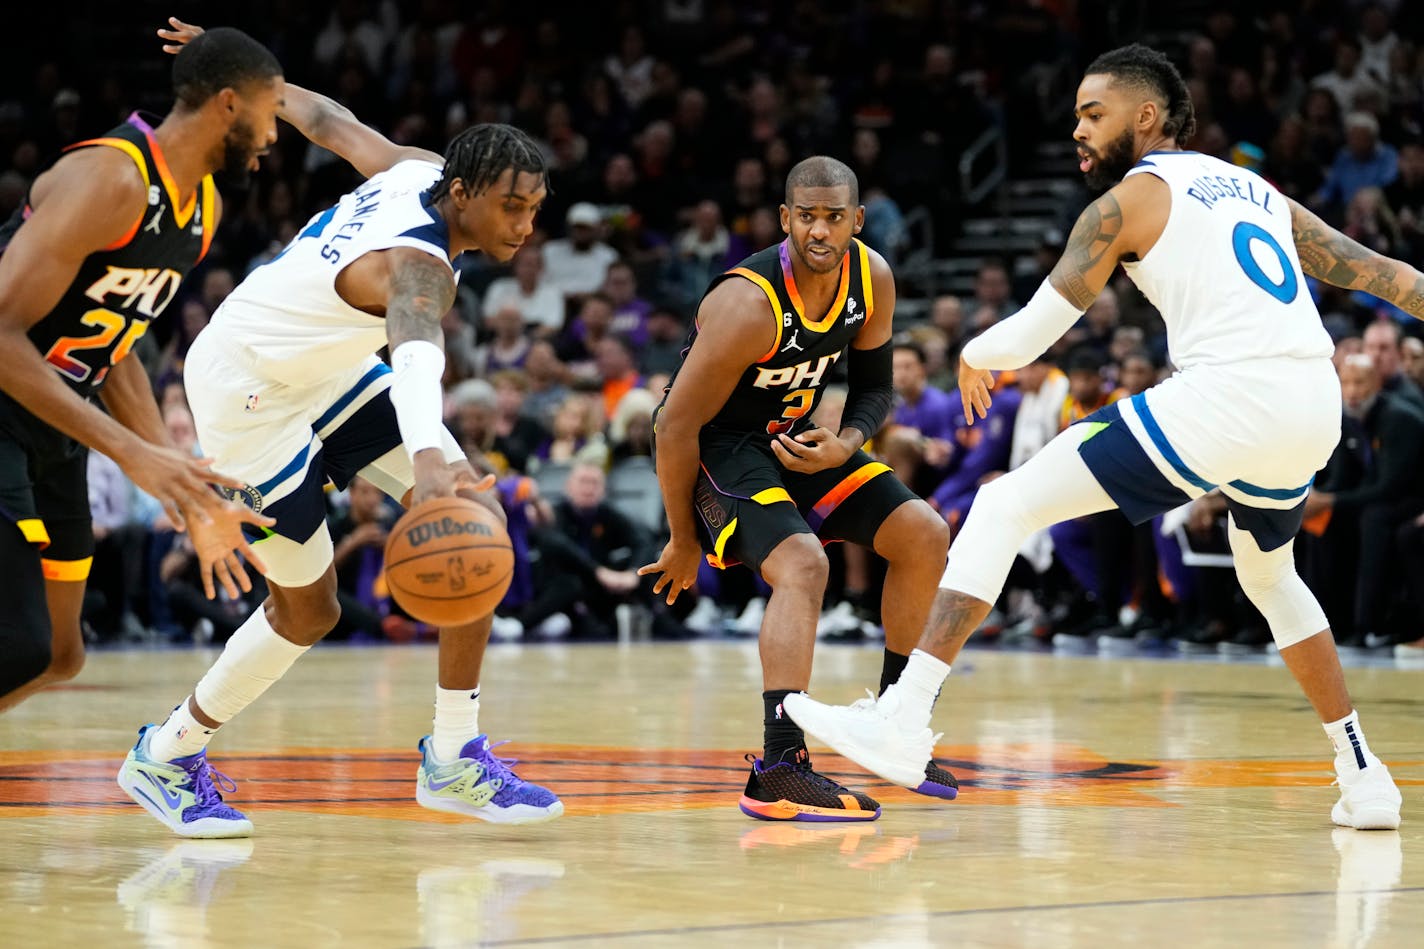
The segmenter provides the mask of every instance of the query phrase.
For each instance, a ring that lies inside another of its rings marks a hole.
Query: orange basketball
[[[514,558],[511,541],[499,517],[483,504],[459,496],[431,499],[407,511],[393,527],[385,546],[385,575],[392,597],[414,618],[438,626],[463,625],[493,612],[512,582]]]

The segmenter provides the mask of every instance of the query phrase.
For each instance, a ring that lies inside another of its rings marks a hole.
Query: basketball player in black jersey
[[[190,533],[210,598],[216,577],[233,597],[252,586],[237,556],[240,551],[260,570],[240,531],[242,522],[265,525],[271,521],[223,498],[210,486],[243,487],[172,446],[141,362],[124,358],[173,299],[181,280],[206,255],[221,212],[211,174],[221,170],[245,175],[274,140],[284,85],[281,68],[270,52],[238,30],[214,30],[185,50],[173,64],[175,107],[156,127],[137,114],[105,136],[76,144],[32,185],[25,204],[0,231],[0,517],[0,568],[10,585],[10,601],[0,613],[0,711],[47,685],[75,676],[84,661],[79,615],[94,542],[87,493],[87,451],[92,447],[113,458],[136,485],[163,503],[172,522]]]
[[[701,302],[691,342],[655,418],[657,468],[672,536],[658,560],[639,572],[660,574],[653,589],[670,603],[694,582],[703,553],[715,567],[745,563],[773,588],[759,636],[764,680],[764,755],[754,762],[740,808],[751,817],[774,820],[874,820],[880,806],[864,794],[852,792],[812,770],[802,731],[780,709],[783,697],[809,684],[816,627],[829,569],[822,545],[839,539],[871,547],[889,562],[882,602],[887,641],[881,687],[894,681],[906,663],[928,611],[948,549],[948,529],[942,518],[860,447],[880,430],[892,406],[890,339],[895,298],[893,275],[882,257],[853,238],[864,222],[855,174],[840,161],[819,155],[797,164],[788,175],[780,219],[787,241],[756,254],[715,280]],[[810,422],[834,364],[846,357],[850,390],[838,434]],[[919,792],[948,799],[957,795],[955,778],[931,762]]]

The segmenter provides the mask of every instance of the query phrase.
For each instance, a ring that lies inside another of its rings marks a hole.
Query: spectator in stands
[[[616,606],[629,600],[641,583],[635,569],[645,558],[647,542],[632,520],[605,503],[605,475],[599,463],[575,462],[565,484],[565,496],[554,502],[554,526],[535,533],[535,543],[540,554],[535,598],[516,615],[525,630],[539,630],[556,613],[569,618],[573,636],[592,639],[612,639],[617,633]]]
[[[512,471],[523,471],[527,466],[531,447],[522,438],[500,432],[499,396],[491,382],[483,379],[469,379],[454,387],[449,396],[453,416],[451,430],[463,449],[474,459],[482,459],[481,466],[500,477]]]
[[[560,464],[573,462],[577,458],[605,457],[607,452],[603,437],[604,417],[601,402],[581,393],[574,393],[566,397],[555,413],[548,440],[536,450],[536,456],[543,462]]]
[[[626,262],[616,261],[608,267],[602,291],[613,307],[613,316],[610,328],[611,333],[625,337],[635,348],[641,348],[647,341],[648,334],[646,321],[653,304],[638,296],[638,284],[633,268]]]
[[[565,217],[569,236],[547,242],[542,249],[547,281],[563,294],[566,300],[575,300],[602,288],[609,267],[617,258],[617,253],[599,238],[603,223],[602,215],[597,206],[587,202],[578,202],[571,206]]]
[[[492,373],[488,380],[495,391],[496,401],[495,417],[496,445],[508,460],[510,472],[523,473],[528,467],[530,458],[549,436],[549,428],[525,412],[525,402],[529,389],[528,375],[522,370],[506,369]]]
[[[651,458],[653,454],[653,413],[661,397],[641,387],[630,390],[620,399],[608,426],[609,455],[613,467],[625,459],[640,457]]]
[[[681,354],[686,345],[687,328],[677,312],[667,307],[658,307],[651,310],[647,320],[648,340],[638,357],[638,367],[645,377],[660,374],[671,374],[681,362]]]
[[[1417,386],[1424,387],[1424,340],[1411,336],[1402,339],[1400,346],[1402,372]]]
[[[473,363],[474,374],[485,378],[501,370],[522,368],[527,359],[532,340],[525,334],[524,319],[517,305],[511,301],[492,311],[486,311],[484,321],[485,328],[492,333],[492,338],[475,349]]]
[[[1381,382],[1382,390],[1404,401],[1424,414],[1424,392],[1403,370],[1401,346],[1402,331],[1398,323],[1388,319],[1378,319],[1367,326],[1363,334],[1363,352],[1370,357]]]
[[[642,386],[643,379],[637,367],[635,350],[630,340],[620,334],[609,333],[596,344],[594,355],[601,386],[600,390],[604,415],[606,419],[611,421],[619,404],[629,392]]]
[[[1329,92],[1335,100],[1340,111],[1345,112],[1357,108],[1356,100],[1361,94],[1371,92],[1382,92],[1381,84],[1363,70],[1360,63],[1361,53],[1359,42],[1352,37],[1341,36],[1335,41],[1334,65],[1331,71],[1316,76],[1310,83],[1312,90],[1319,89]]]
[[[544,274],[543,252],[540,247],[526,246],[516,253],[512,262],[512,275],[498,278],[491,283],[484,296],[482,309],[485,314],[493,313],[508,305],[515,305],[525,324],[538,337],[552,337],[563,330],[565,318],[565,305],[562,292]]]
[[[1290,115],[1282,120],[1270,142],[1262,172],[1285,195],[1299,201],[1306,201],[1319,190],[1324,178],[1321,166],[1307,150],[1306,125],[1298,116]]]
[[[334,549],[333,560],[336,573],[341,616],[332,634],[340,638],[386,636],[395,641],[409,641],[417,635],[417,623],[394,608],[384,576],[384,546],[397,514],[380,489],[359,476],[352,480],[347,490],[347,505],[344,511],[330,520],[330,531]]]
[[[568,376],[567,368],[559,359],[552,343],[545,340],[535,340],[526,359],[525,371],[528,388],[524,397],[523,413],[546,428],[551,428],[554,416],[559,406],[567,397],[570,391],[566,384]]]
[[[1385,197],[1399,224],[1401,236],[1406,244],[1399,250],[1398,256],[1412,256],[1416,259],[1424,255],[1424,144],[1414,141],[1403,144],[1399,149],[1398,178],[1385,189]]]
[[[690,225],[676,236],[670,264],[669,282],[675,286],[679,304],[689,310],[695,307],[713,279],[737,263],[741,246],[734,248],[730,232],[723,226],[721,209],[715,201],[704,199],[693,208]]]
[[[1379,141],[1379,123],[1371,114],[1359,111],[1350,113],[1345,122],[1346,144],[1337,155],[1320,190],[1314,198],[1314,203],[1341,208],[1346,207],[1359,190],[1366,187],[1386,188],[1398,175],[1398,155],[1394,148]]]
[[[892,353],[892,382],[897,401],[892,418],[912,439],[906,444],[913,450],[909,461],[920,476],[915,478],[908,470],[906,483],[914,489],[931,489],[936,485],[923,481],[943,472],[957,449],[956,435],[963,426],[963,412],[958,393],[953,395],[930,384],[925,353],[918,345],[906,338],[896,340]]]
[[[558,341],[556,350],[560,359],[566,366],[575,384],[597,385],[599,381],[595,359],[595,354],[599,343],[610,335],[614,317],[614,308],[611,300],[601,292],[593,292],[584,297],[575,318]]]
[[[1398,588],[1392,551],[1395,533],[1400,524],[1424,512],[1424,481],[1419,477],[1424,468],[1424,413],[1409,403],[1382,390],[1381,372],[1370,355],[1364,353],[1347,357],[1340,372],[1344,411],[1363,428],[1370,459],[1366,477],[1359,487],[1335,491],[1312,488],[1305,501],[1305,518],[1312,519],[1328,511],[1330,520],[1347,519],[1358,527],[1359,561],[1355,577],[1353,626],[1337,632],[1337,637],[1347,645],[1376,647],[1389,641],[1384,625],[1394,593]]]
[[[981,262],[975,277],[973,296],[966,306],[980,330],[1017,311],[1021,307],[1011,296],[1012,288],[1009,270],[1003,260],[996,258],[987,258]]]
[[[1118,378],[1118,386],[1124,398],[1139,394],[1157,382],[1157,370],[1150,357],[1145,351],[1139,349],[1129,353],[1120,359]]]

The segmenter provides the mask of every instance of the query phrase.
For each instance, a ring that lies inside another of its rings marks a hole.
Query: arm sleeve
[[[889,341],[871,350],[850,349],[848,365],[848,392],[840,428],[852,427],[859,430],[867,441],[874,437],[884,425],[894,403],[894,392],[892,382],[892,345]]]
[[[1016,370],[1028,364],[1043,353],[1078,321],[1083,312],[1067,301],[1045,280],[1028,304],[1021,310],[987,329],[964,346],[962,356],[965,363],[976,369],[995,370]]]

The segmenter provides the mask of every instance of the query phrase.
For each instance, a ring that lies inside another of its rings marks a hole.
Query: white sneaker
[[[1335,824],[1360,830],[1396,830],[1400,824],[1401,795],[1385,765],[1378,763],[1362,769],[1337,770],[1337,783],[1341,789],[1341,799],[1332,807],[1331,818]]]
[[[700,633],[714,633],[720,631],[724,620],[721,609],[711,596],[701,596],[692,611],[683,622],[686,627]]]
[[[741,635],[754,636],[759,634],[766,607],[766,599],[757,597],[750,600],[742,612],[730,626],[732,631]]]
[[[819,618],[816,631],[817,638],[824,638],[832,636],[841,636],[860,631],[860,620],[851,604],[845,601],[841,601],[833,608],[823,612]]]
[[[926,726],[917,730],[906,727],[900,720],[901,705],[897,685],[892,685],[877,699],[862,699],[850,706],[830,706],[817,702],[804,693],[791,693],[783,700],[783,708],[798,725],[837,752],[870,771],[902,787],[917,789],[925,780],[926,765],[930,762],[937,737]]]
[[[510,641],[520,639],[524,633],[523,623],[515,617],[495,615],[492,620],[491,638],[498,641]]]
[[[538,638],[551,639],[557,639],[567,637],[572,630],[572,621],[566,613],[554,613],[537,625],[533,631]]]

